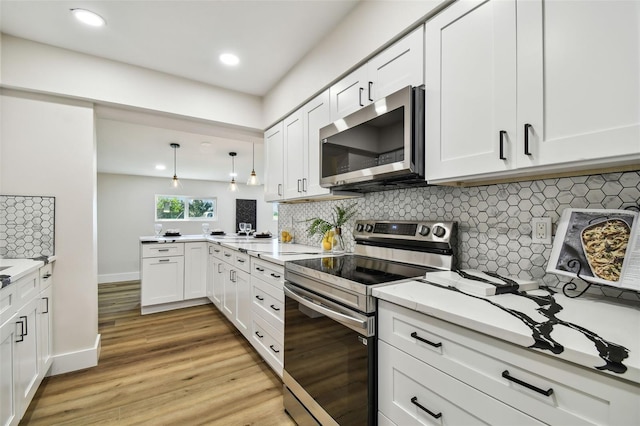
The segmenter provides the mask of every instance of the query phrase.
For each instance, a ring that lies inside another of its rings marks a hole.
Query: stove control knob
[[[420,225],[420,227],[418,231],[421,236],[426,236],[429,234],[430,230],[429,226],[425,225]]]
[[[368,232],[372,232],[373,230],[373,225],[369,224],[366,224],[365,231]]]
[[[364,228],[364,225],[360,223],[359,222],[356,226],[356,231],[358,232],[362,232]]]
[[[440,238],[444,237],[446,233],[446,229],[444,227],[440,226],[434,226],[433,231],[433,233],[436,237]]]

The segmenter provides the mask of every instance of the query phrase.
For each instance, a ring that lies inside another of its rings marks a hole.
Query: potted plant
[[[352,218],[356,213],[355,209],[356,205],[355,203],[345,207],[335,205],[331,220],[326,220],[322,218],[312,218],[307,220],[310,224],[307,230],[309,236],[322,235],[322,248],[326,251],[339,251],[344,250],[344,243],[342,235],[342,226]]]

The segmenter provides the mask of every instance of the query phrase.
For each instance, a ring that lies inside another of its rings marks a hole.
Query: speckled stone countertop
[[[196,242],[203,241],[217,243],[228,248],[246,252],[250,255],[256,257],[281,265],[286,261],[302,259],[312,257],[331,256],[331,253],[323,252],[319,246],[313,246],[291,243],[280,243],[277,238],[255,238],[252,236],[240,236],[230,234],[223,236],[188,235],[173,237],[154,237],[152,236],[140,237],[141,243],[165,243]]]
[[[48,256],[50,257],[45,257],[30,259],[0,259],[0,279],[0,289],[5,287],[45,265],[47,263],[55,261],[55,256]]]
[[[560,290],[543,287],[537,290],[491,296],[480,296],[463,292],[455,288],[442,286],[421,281],[411,281],[373,289],[373,296],[467,328],[589,368],[596,369],[612,376],[640,383],[640,309],[638,305],[584,294],[579,298],[567,298]]]

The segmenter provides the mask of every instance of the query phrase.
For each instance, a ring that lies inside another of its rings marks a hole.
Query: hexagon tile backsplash
[[[435,186],[370,193],[359,199],[316,202],[300,204],[280,204],[279,209],[279,228],[293,227],[296,243],[319,245],[320,237],[308,237],[306,220],[313,217],[330,218],[334,205],[357,204],[358,213],[343,230],[348,251],[352,251],[354,246],[351,232],[356,219],[399,220],[445,220],[458,222],[458,256],[460,268],[470,268],[496,272],[500,274],[539,279],[545,284],[554,287],[563,284],[557,276],[545,272],[552,245],[532,243],[531,232],[531,218],[536,217],[551,217],[554,228],[564,208],[598,208],[617,209],[638,205],[640,201],[640,171],[627,172],[489,185],[467,188]]]
[[[24,196],[0,195],[0,258],[32,258],[42,256],[50,256],[54,254],[54,234],[55,198],[42,196]]]

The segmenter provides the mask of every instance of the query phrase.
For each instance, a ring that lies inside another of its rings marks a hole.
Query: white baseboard
[[[49,375],[56,375],[97,366],[101,348],[101,335],[97,334],[93,347],[73,352],[54,355],[51,369]]]
[[[128,272],[130,273],[106,274],[98,275],[98,284],[119,282],[140,280],[140,272]]]

